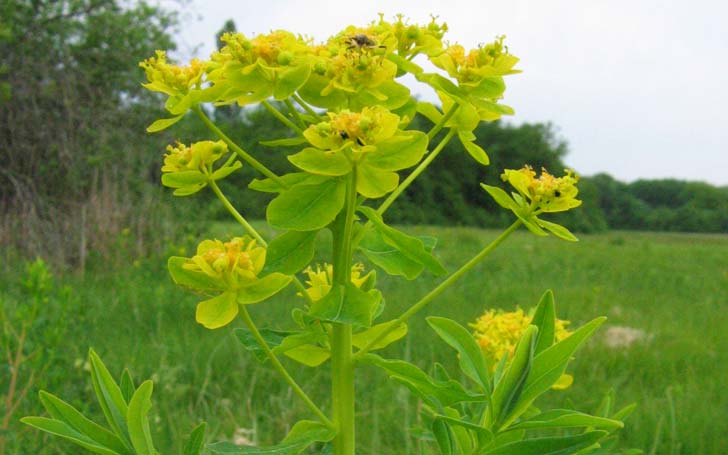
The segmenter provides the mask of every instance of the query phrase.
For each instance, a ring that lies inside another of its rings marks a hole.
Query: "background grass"
[[[606,315],[610,320],[578,354],[569,371],[575,376],[575,384],[565,392],[551,392],[539,403],[542,407],[572,403],[580,410],[591,411],[610,388],[616,388],[619,407],[635,401],[639,405],[622,434],[623,447],[640,447],[648,453],[698,455],[728,453],[728,424],[725,419],[728,408],[728,353],[728,236],[722,235],[661,234],[622,232],[583,236],[578,244],[534,237],[525,231],[516,233],[480,265],[412,320],[408,337],[380,352],[387,357],[402,357],[428,369],[438,360],[455,373],[455,353],[436,338],[423,321],[426,314],[439,314],[466,324],[489,308],[530,308],[547,288],[555,291],[558,315],[576,327],[597,316]],[[233,338],[230,328],[207,331],[194,322],[195,296],[174,287],[166,273],[164,256],[111,270],[98,266],[84,277],[68,276],[62,280],[73,288],[74,297],[66,335],[58,346],[41,346],[57,353],[52,376],[39,384],[100,419],[83,364],[87,348],[93,346],[116,375],[127,365],[137,380],[152,377],[155,382],[153,420],[159,448],[163,453],[181,453],[184,438],[198,421],[207,420],[214,439],[231,439],[236,435],[258,443],[272,443],[283,437],[294,420],[312,416],[269,367],[258,363]],[[427,449],[408,436],[406,429],[418,425],[418,403],[403,389],[375,370],[363,366],[357,384],[359,454],[424,453]],[[437,251],[444,265],[452,272],[500,232],[465,228],[406,227],[408,232],[439,237]],[[385,319],[396,316],[440,281],[428,274],[411,283],[379,272],[379,287],[386,297]],[[291,327],[289,312],[302,304],[291,288],[272,301],[250,308],[259,326]],[[15,425],[11,425],[15,453],[77,453],[75,448]],[[315,400],[327,408],[329,383],[327,367],[315,370],[286,361],[293,374]],[[646,338],[627,347],[611,348],[603,341],[609,327],[626,326],[644,331]],[[20,279],[22,266],[7,262],[1,283],[5,300],[13,298],[13,284]],[[42,412],[40,404],[31,393],[15,417]],[[238,232],[232,224],[214,224],[211,235],[221,237]],[[331,238],[322,231],[317,255],[327,257]]]

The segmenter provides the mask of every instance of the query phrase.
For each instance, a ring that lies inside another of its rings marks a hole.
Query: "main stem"
[[[354,363],[352,357],[352,328],[350,324],[333,323],[331,335],[332,399],[333,420],[339,430],[334,442],[334,455],[355,455],[355,408]],[[333,286],[345,287],[351,282],[351,246],[353,222],[356,205],[356,186],[357,174],[355,166],[347,184],[345,210],[339,215],[334,227]]]

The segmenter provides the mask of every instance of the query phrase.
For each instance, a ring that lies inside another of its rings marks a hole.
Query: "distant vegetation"
[[[137,63],[159,49],[174,49],[172,33],[178,22],[174,13],[139,3],[124,8],[119,0],[68,0],[57,2],[0,1],[0,245],[12,245],[27,255],[41,255],[54,262],[82,266],[95,256],[114,260],[115,248],[125,229],[134,232],[135,244],[127,246],[141,255],[161,248],[160,237],[180,230],[174,221],[180,218],[180,207],[185,220],[215,218],[218,214],[190,200],[175,206],[160,203],[162,197],[172,197],[159,186],[159,169],[165,145],[177,139],[188,140],[209,136],[196,119],[189,117],[167,132],[150,136],[144,129],[156,117],[159,102],[140,87],[143,75]],[[450,144],[435,164],[408,191],[388,213],[389,221],[407,224],[454,224],[493,227],[507,225],[509,214],[498,209],[478,184],[485,181],[495,185],[503,168],[518,168],[529,162],[536,170],[543,166],[557,174],[567,166],[568,144],[547,124],[525,124],[517,126],[496,122],[477,128],[478,143],[490,154],[491,166],[481,168],[455,156],[464,152],[459,144]],[[695,232],[728,232],[728,189],[697,182],[670,180],[641,180],[627,185],[605,174],[584,178],[580,185],[583,207],[566,215],[568,226],[577,231],[595,232],[610,229],[655,230]],[[274,170],[290,169],[283,154],[259,144],[256,138],[280,139],[287,131],[265,111],[222,106],[213,113],[226,132]],[[237,177],[225,182],[225,190],[250,217],[262,217],[267,195],[246,190],[243,185],[257,174],[245,167]],[[427,129],[428,121],[418,117],[413,121]],[[234,24],[227,22],[225,30],[234,30]]]

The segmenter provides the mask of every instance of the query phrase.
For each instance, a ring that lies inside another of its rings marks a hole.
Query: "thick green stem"
[[[294,123],[267,101],[262,101],[261,103],[270,113],[287,126],[301,135],[304,131],[298,126],[294,124]]]
[[[455,129],[451,129],[434,150],[430,152],[427,156],[390,195],[384,201],[377,210],[380,215],[384,213],[390,206],[411,183],[422,173],[439,154],[456,133]]]
[[[497,247],[512,233],[520,227],[522,222],[518,219],[479,253],[471,259],[439,285],[422,298],[396,319],[391,321],[389,326],[384,330],[374,339],[357,352],[354,357],[355,360],[366,353],[375,345],[408,319],[418,312],[438,296],[481,261]]]
[[[246,162],[261,173],[286,189],[290,186],[287,184],[278,176],[232,141],[229,137],[212,122],[202,110],[199,106],[194,106],[192,109],[198,116],[206,126],[222,140],[239,156]]]
[[[264,340],[250,316],[246,306],[242,305],[240,312],[244,322],[269,359],[276,370],[290,386],[295,394],[301,398],[304,402],[323,423],[334,429],[334,424],[313,402],[310,398],[295,381],[286,370]]]
[[[355,455],[355,411],[354,364],[352,358],[352,327],[348,324],[334,323],[331,334],[332,399],[333,420],[337,425],[338,433],[334,441],[334,455]],[[355,166],[347,184],[345,208],[334,226],[334,237],[333,286],[345,287],[351,281],[351,247],[353,223],[356,206],[356,186],[357,174]]]

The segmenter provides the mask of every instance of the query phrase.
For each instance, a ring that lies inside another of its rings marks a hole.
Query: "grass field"
[[[436,313],[467,324],[488,308],[527,308],[535,304],[545,289],[554,289],[559,316],[577,326],[599,315],[608,315],[608,322],[579,354],[570,369],[576,383],[565,392],[549,392],[543,406],[573,402],[580,410],[593,411],[604,393],[615,387],[619,405],[635,402],[639,405],[622,434],[623,446],[641,448],[648,454],[718,455],[728,453],[728,254],[728,236],[618,232],[583,236],[577,244],[535,237],[522,230],[412,321],[407,338],[381,352],[386,356],[402,356],[427,369],[437,360],[454,372],[455,356],[427,327],[422,316]],[[311,415],[268,366],[259,364],[234,340],[229,327],[211,332],[194,323],[195,297],[174,287],[166,274],[163,257],[111,271],[99,266],[82,277],[68,276],[62,280],[73,288],[77,310],[66,319],[69,328],[58,346],[44,346],[59,355],[42,385],[100,418],[100,412],[88,402],[93,395],[81,360],[89,347],[94,347],[115,374],[128,365],[136,379],[154,378],[154,427],[162,454],[181,453],[182,439],[198,421],[207,420],[215,439],[246,438],[255,442],[271,443],[281,438],[294,420]],[[406,429],[418,423],[416,400],[378,371],[362,368],[358,384],[358,437],[361,454],[394,454],[421,453],[417,442],[406,436]],[[498,232],[464,228],[409,227],[410,232],[439,237],[437,252],[448,270],[454,270],[496,236]],[[438,283],[439,279],[427,275],[411,284],[379,274],[379,286],[386,298],[385,319],[396,315]],[[76,454],[76,448],[50,440],[13,422],[10,430],[17,445],[12,453]],[[274,301],[252,307],[253,318],[262,326],[290,326],[289,312],[302,303],[291,289]],[[316,400],[327,407],[328,379],[326,369],[312,370],[287,361],[294,376]],[[31,395],[15,416],[41,412],[40,403]],[[21,274],[7,266],[0,287],[7,289]],[[215,236],[235,232],[232,225],[213,226]],[[328,239],[320,235],[320,254],[326,255]],[[609,346],[607,333],[612,341],[632,341],[629,345]]]

